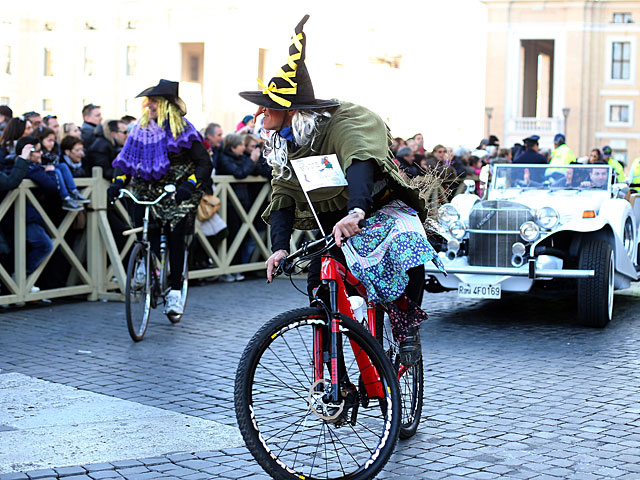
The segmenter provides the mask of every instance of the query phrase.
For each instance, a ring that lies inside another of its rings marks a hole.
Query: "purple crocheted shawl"
[[[155,121],[151,120],[146,128],[142,128],[138,121],[131,131],[123,148],[111,165],[118,167],[126,174],[132,177],[140,177],[149,181],[159,179],[170,170],[170,161],[167,154],[177,153],[184,149],[190,149],[194,141],[202,142],[202,136],[189,121],[185,118],[186,125],[184,130],[175,140],[167,121],[164,128],[159,127]]]

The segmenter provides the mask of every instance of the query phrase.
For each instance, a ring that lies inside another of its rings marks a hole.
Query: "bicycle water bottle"
[[[356,295],[348,297],[351,305],[351,308],[354,314],[354,319],[359,322],[365,322],[366,318],[367,307],[364,298]]]

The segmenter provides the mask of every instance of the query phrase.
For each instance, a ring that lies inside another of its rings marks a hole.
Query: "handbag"
[[[201,199],[197,209],[197,217],[201,222],[210,219],[214,214],[218,212],[221,206],[221,201],[216,195],[204,194]]]

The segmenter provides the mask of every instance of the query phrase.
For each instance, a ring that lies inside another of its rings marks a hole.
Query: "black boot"
[[[405,367],[410,367],[416,363],[421,357],[421,343],[419,333],[419,326],[408,328],[406,339],[400,342],[399,349],[400,361]]]

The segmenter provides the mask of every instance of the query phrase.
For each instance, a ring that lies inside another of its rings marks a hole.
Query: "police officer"
[[[523,138],[524,149],[511,163],[518,164],[546,164],[547,162],[546,157],[539,152],[539,135],[532,135],[524,139]],[[524,169],[523,173],[514,171],[513,173],[515,177],[519,177],[525,184],[529,185],[531,181],[538,183],[542,183],[544,180],[544,169],[536,169],[532,171],[529,169]],[[525,175],[522,177],[519,175]]]
[[[539,151],[539,144],[538,142],[540,137],[537,135],[533,135],[523,139],[525,150],[513,160],[513,163],[520,164],[546,164],[547,162],[546,158]]]

